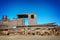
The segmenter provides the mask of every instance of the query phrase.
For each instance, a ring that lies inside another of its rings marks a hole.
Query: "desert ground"
[[[60,40],[60,36],[45,36],[33,35],[10,35],[8,36],[0,36],[0,40]]]

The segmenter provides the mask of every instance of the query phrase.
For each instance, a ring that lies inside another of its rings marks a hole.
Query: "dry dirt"
[[[0,36],[0,40],[60,40],[60,36],[43,36],[33,35],[35,36],[31,35],[26,35],[28,36],[24,35],[12,35],[8,36]]]

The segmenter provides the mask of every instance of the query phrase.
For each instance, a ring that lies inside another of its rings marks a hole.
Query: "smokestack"
[[[5,15],[3,15],[2,18],[3,21],[6,21],[7,20],[7,16]]]

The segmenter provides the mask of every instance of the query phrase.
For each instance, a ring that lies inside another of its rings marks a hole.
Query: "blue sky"
[[[37,17],[37,23],[40,24],[44,24],[54,22],[56,22],[56,24],[60,25],[60,1],[58,0],[14,0],[16,1],[12,0],[14,1],[11,0],[7,1],[9,0],[4,0],[2,1],[0,0],[0,21],[2,17],[2,15],[7,15],[8,17],[8,19],[13,18],[17,18],[17,16],[15,15],[19,14],[23,13],[21,14],[29,13],[27,14],[31,13],[29,14],[33,13],[36,13]],[[29,21],[25,20],[26,22],[24,23],[28,24],[26,23]]]

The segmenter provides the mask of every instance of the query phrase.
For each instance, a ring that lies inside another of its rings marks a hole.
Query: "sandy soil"
[[[11,36],[0,36],[0,40],[60,40],[60,36],[43,36],[33,35],[35,36],[31,35],[32,36],[26,35],[28,36],[24,35],[11,35],[13,36],[9,35]]]

